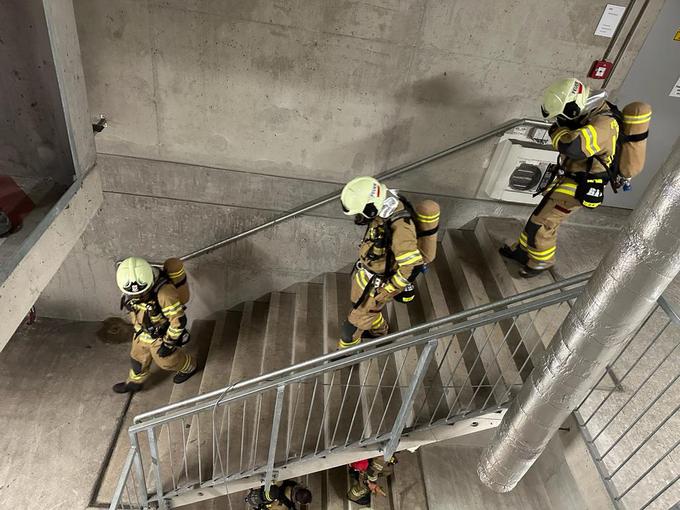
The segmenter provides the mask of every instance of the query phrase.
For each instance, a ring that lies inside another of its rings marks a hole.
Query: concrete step
[[[322,508],[325,510],[349,510],[349,502],[346,497],[347,493],[347,470],[346,466],[340,466],[329,470],[324,471],[324,495]]]
[[[397,383],[400,392],[394,394],[393,398],[397,400],[397,404],[401,405],[402,398],[406,395],[411,375],[415,370],[418,360],[418,353],[416,349],[410,349],[406,351],[398,351],[393,354],[387,368],[392,384]],[[427,423],[434,412],[438,397],[434,392],[428,391],[431,387],[426,377],[425,383],[417,387],[414,401],[420,404],[410,409],[407,416],[406,426],[410,428],[416,421]],[[390,331],[402,331],[408,329],[412,326],[409,310],[406,304],[394,302],[388,305]],[[384,397],[389,399],[390,395],[385,384]],[[438,395],[444,397],[440,386]]]
[[[266,325],[264,344],[264,350],[261,363],[260,373],[266,373],[290,366],[293,362],[295,295],[290,293],[281,293],[275,292],[270,295],[270,301]],[[256,446],[255,459],[255,466],[266,466],[268,458],[277,392],[274,388],[263,394],[260,399],[260,410],[256,427],[259,440]],[[285,461],[285,449],[288,426],[288,410],[291,404],[291,391],[285,391],[283,405],[278,434],[276,457],[276,462]]]
[[[525,291],[550,284],[554,281],[550,273],[546,272],[535,277],[527,279],[518,276],[518,264],[502,257],[498,252],[500,248],[521,231],[521,224],[515,220],[500,218],[496,219],[486,218],[479,218],[474,233],[486,262],[491,270],[489,276],[493,277],[485,281],[490,294],[494,300],[512,296]],[[538,362],[544,352],[544,346],[536,328],[529,325],[528,316],[517,320],[517,326],[523,333],[523,341],[528,351],[531,352],[532,366]]]
[[[483,381],[493,389],[493,403],[501,403],[506,390],[513,384],[521,384],[521,379],[512,357],[512,353],[504,339],[504,334],[500,326],[487,326],[476,329],[466,350],[465,361],[468,371],[473,373],[476,381]],[[470,233],[452,230],[445,234],[442,245],[451,278],[451,285],[455,288],[462,309],[471,309],[477,306],[488,304],[491,300],[484,285],[482,278],[490,270],[485,265],[477,244],[470,241]]]
[[[482,351],[485,338],[477,332],[465,332],[455,335],[453,353],[457,358],[457,362],[468,376],[461,386],[456,387],[458,393],[456,407],[463,403],[469,403],[473,409],[478,409],[486,405],[493,387],[500,376],[500,370],[495,362],[494,351],[488,347]],[[468,298],[470,294],[469,283],[461,275],[462,271],[456,251],[451,249],[452,243],[449,233],[445,233],[438,253],[438,257],[431,266],[430,270],[436,270],[450,313],[454,314],[475,306]]]
[[[443,403],[449,409],[455,402],[471,400],[474,393],[464,363],[460,363],[462,355],[457,337],[448,336],[440,338],[432,361],[436,363],[437,371],[443,385],[444,397]],[[425,321],[429,321],[446,316],[459,310],[450,310],[435,265],[418,278],[419,297],[421,297]]]
[[[230,473],[243,471],[253,467],[255,451],[255,446],[259,440],[257,430],[258,398],[250,398],[227,406],[223,406],[219,420],[222,425],[222,431],[219,442],[226,449],[223,457],[225,472]],[[260,375],[261,367],[260,361],[263,357],[265,346],[265,333],[269,307],[269,302],[247,302],[244,307],[229,383],[234,384]]]
[[[212,321],[195,321],[191,328],[191,341],[185,348],[193,357],[201,371],[183,384],[174,384],[168,403],[172,404],[195,396],[199,394],[205,372],[208,355],[216,329],[223,328],[223,319],[216,324]],[[159,452],[160,465],[162,469],[161,475],[163,480],[164,487],[176,488],[180,482],[182,471],[181,466],[184,456],[184,446],[188,442],[182,439],[183,432],[180,424],[172,423],[156,430]],[[185,426],[184,434],[188,433]]]
[[[166,436],[166,440],[171,439],[173,460],[175,467],[175,483],[179,486],[191,484],[200,479],[204,481],[213,477],[215,471],[219,472],[220,456],[216,451],[213,459],[213,444],[211,439],[213,432],[213,421],[207,413],[174,423],[170,428],[170,437]],[[213,332],[197,394],[203,394],[223,387],[228,383],[241,320],[241,312],[228,311],[218,320]],[[221,421],[217,420],[214,426],[219,427]],[[201,460],[199,469],[199,456]]]
[[[490,270],[481,277],[486,290],[492,301],[512,296],[518,293],[551,283],[553,281],[547,273],[529,279],[521,278],[518,274],[519,264],[505,259],[498,252],[499,248],[510,240],[506,238],[520,234],[514,231],[511,223],[502,219],[500,224],[490,224],[487,218],[479,218],[474,231],[474,239],[478,242],[482,257]],[[536,312],[520,316],[514,323],[510,320],[501,321],[500,325],[513,355],[513,359],[522,379],[526,379],[544,352],[544,346],[540,336],[533,323]]]
[[[363,421],[359,388],[360,384],[360,371],[355,366],[330,373],[324,375],[325,416],[324,425],[324,443],[327,448],[334,446],[343,445],[360,439]],[[339,337],[340,327],[351,307],[350,296],[350,276],[341,274],[328,273],[324,281],[324,309],[325,325],[324,334],[325,352],[330,352],[336,350]]]
[[[286,446],[288,458],[298,458],[303,454],[313,452],[315,448],[318,435],[322,427],[322,411],[324,406],[323,393],[323,377],[316,377],[301,382],[293,386],[294,396],[290,401],[288,412],[290,426],[286,440]],[[324,347],[323,296],[323,285],[314,283],[302,283],[296,287],[293,338],[294,345],[292,363],[294,364],[323,355]]]
[[[424,398],[414,400],[421,403],[415,410],[416,415],[427,415],[428,421],[446,417],[448,407],[447,402],[455,400],[455,395],[445,387],[452,378],[451,365],[447,362],[446,366],[440,372],[440,365],[444,359],[448,342],[444,346],[441,341],[436,354],[432,359],[427,368],[421,385],[424,392]],[[421,324],[436,317],[432,310],[430,288],[422,274],[415,282],[415,299],[406,305],[407,321],[405,316],[397,319],[407,328]],[[400,383],[405,391],[408,387],[412,374],[416,367],[418,359],[424,350],[424,346],[420,346],[403,353],[394,353],[397,364],[406,362],[402,371],[403,379]],[[395,311],[399,312],[399,306],[395,303]],[[420,420],[414,423],[422,423]]]
[[[133,422],[134,417],[145,412],[158,408],[172,402],[194,395],[201,378],[200,373],[181,385],[175,385],[172,381],[173,374],[164,371],[152,364],[151,373],[144,385],[144,390],[135,394],[131,397],[127,395],[121,395],[121,399],[131,398],[130,406],[127,410],[120,433],[116,441],[111,458],[104,474],[97,499],[100,502],[107,502],[113,493],[130,445],[126,432]],[[192,341],[186,348],[198,359],[205,359],[205,353],[210,342],[213,328],[213,323],[209,321],[196,321],[192,328]],[[168,427],[164,427],[155,431],[160,447],[161,443],[160,438],[165,437],[163,450],[158,451],[166,456],[168,451],[167,442]],[[145,453],[143,458],[146,463],[150,460],[147,437],[143,435],[140,440],[140,446]],[[162,474],[165,486],[171,487],[172,481],[172,475],[169,471]],[[125,379],[130,366],[121,366],[121,380]],[[153,478],[148,475],[147,482],[150,489],[155,490]],[[144,465],[145,473],[150,473],[150,465]],[[173,430],[169,433],[178,433],[178,438],[181,434],[181,430]]]
[[[394,510],[428,510],[428,506],[423,473],[418,452],[412,453],[408,451],[403,451],[398,454],[398,463],[394,466],[394,470],[390,482],[390,494],[392,503]]]

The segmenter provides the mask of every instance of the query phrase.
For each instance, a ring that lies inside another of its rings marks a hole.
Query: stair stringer
[[[412,451],[429,444],[461,437],[498,427],[506,411],[504,407],[457,421],[451,424],[441,424],[403,434],[396,451],[407,450]],[[281,478],[290,479],[348,464],[364,459],[382,455],[380,443],[366,446],[351,445],[344,449],[330,452],[321,452],[316,456],[301,459],[275,468]],[[229,482],[225,485],[223,481],[209,482],[189,488],[170,499],[170,508],[177,508],[250,489],[262,485],[262,473],[258,472]]]

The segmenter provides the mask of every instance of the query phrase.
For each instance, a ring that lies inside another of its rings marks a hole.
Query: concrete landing
[[[36,509],[65,510],[84,509],[87,505],[100,468],[126,400],[111,391],[111,386],[128,364],[129,343],[105,344],[95,336],[101,324],[92,322],[77,322],[40,318],[33,326],[20,326],[0,356],[0,473],[0,510]]]

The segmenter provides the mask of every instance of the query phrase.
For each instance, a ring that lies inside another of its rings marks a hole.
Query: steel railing
[[[664,510],[680,503],[680,449],[680,382],[680,317],[667,300],[661,296],[655,308],[610,366],[619,374],[619,387],[605,391],[595,387],[576,410],[575,415],[590,451],[616,508],[635,510],[657,509]]]
[[[503,134],[508,131],[519,126],[536,127],[546,129],[550,126],[549,122],[527,118],[511,120],[486,132],[421,159],[375,175],[378,180],[386,180],[398,176],[465,149],[481,142]],[[322,197],[312,202],[291,210],[281,216],[257,226],[182,256],[181,260],[186,261],[211,252],[219,248],[255,234],[263,230],[270,228],[295,217],[302,215],[340,198],[340,190]]]
[[[413,442],[418,433],[441,427],[473,417],[501,411],[526,378],[543,349],[542,339],[550,338],[568,312],[568,301],[579,295],[590,274],[584,274],[439,319],[340,352],[336,352],[137,416],[129,430],[134,459],[126,464],[110,508],[120,508],[125,489],[135,488],[163,509],[169,499],[176,502],[190,492],[212,490],[224,494],[250,486],[270,483],[282,469],[288,477],[298,467],[310,466],[332,454],[359,452],[370,447],[391,456],[406,433]],[[390,308],[390,320],[395,321],[400,309]]]

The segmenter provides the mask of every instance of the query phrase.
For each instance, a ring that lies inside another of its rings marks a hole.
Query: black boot
[[[531,278],[535,277],[548,270],[550,267],[535,269],[525,265],[519,271],[519,275],[524,278]]]
[[[173,378],[173,382],[176,384],[180,384],[186,381],[198,372],[198,367],[197,367],[192,370],[192,371],[188,373],[178,372]]]
[[[142,389],[143,385],[139,383],[129,382],[120,382],[115,384],[112,388],[114,392],[121,394],[128,393],[134,393],[139,391]]]
[[[499,253],[504,257],[517,262],[524,265],[528,262],[528,254],[518,246],[514,249],[507,245],[503,245],[499,250]]]

